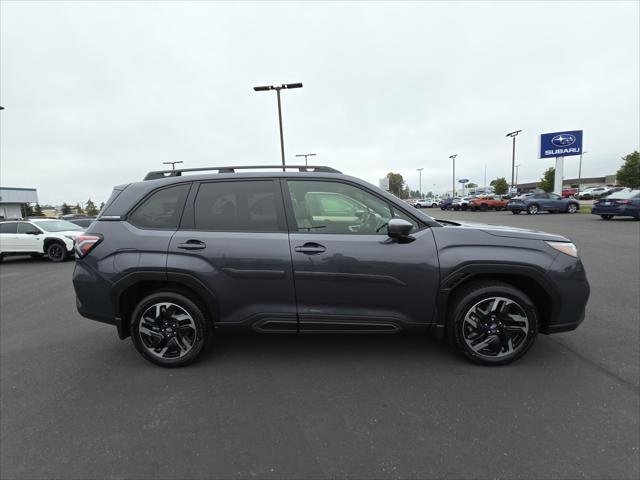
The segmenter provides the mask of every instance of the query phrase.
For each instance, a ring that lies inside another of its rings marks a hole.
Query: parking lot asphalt
[[[70,278],[74,263],[53,264],[43,260],[12,258],[0,265],[0,478],[610,478],[639,478],[640,221],[626,220],[603,221],[591,214],[518,216],[503,212],[431,212],[435,217],[532,228],[566,235],[578,245],[592,288],[585,322],[574,332],[539,337],[533,349],[517,363],[496,369],[472,365],[436,338],[419,335],[216,336],[212,349],[201,361],[185,369],[165,370],[143,360],[128,341],[118,341],[115,328],[81,318],[76,312]]]

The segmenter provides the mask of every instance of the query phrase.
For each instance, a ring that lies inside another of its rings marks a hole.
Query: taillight
[[[85,256],[102,241],[103,238],[102,235],[92,234],[94,235],[80,235],[76,237],[75,242],[75,250],[77,258],[81,258]]]

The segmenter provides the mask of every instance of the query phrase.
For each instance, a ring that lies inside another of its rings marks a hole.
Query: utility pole
[[[419,198],[422,198],[421,177],[421,173],[424,168],[417,168],[419,169],[415,169],[419,172]]]
[[[521,165],[522,164],[517,164],[519,165],[515,165],[516,172],[515,173],[515,186],[517,189],[518,179],[518,170]]]
[[[523,130],[518,130],[506,134],[506,137],[512,137],[513,141],[512,154],[512,169],[511,186],[514,187],[515,177],[514,179],[515,173],[515,156],[516,136]]]
[[[458,155],[459,154],[455,154],[448,157],[451,158],[453,161],[453,167],[452,186],[452,198],[456,197],[455,196],[455,160]]]
[[[308,164],[307,159],[307,157],[312,156],[316,156],[316,154],[314,153],[309,153],[307,154],[297,154],[294,156],[299,157],[304,157],[305,159],[305,166],[309,165]]]
[[[184,162],[182,161],[176,161],[170,162],[172,161],[169,161],[165,162],[161,162],[164,164],[171,164],[172,166],[172,170],[175,170],[175,164],[180,164]]]
[[[578,191],[577,195],[579,195],[581,190],[581,177],[582,159],[584,154],[589,153],[587,152],[581,152],[580,156],[579,165],[578,187]]]
[[[281,105],[281,101],[280,90],[285,89],[302,88],[304,84],[300,83],[294,83],[290,84],[284,84],[277,86],[272,85],[266,86],[260,86],[254,87],[254,91],[264,91],[275,90],[277,94],[278,113],[279,125],[280,142],[281,150],[281,158],[283,167],[283,171],[285,171],[285,157],[284,146],[283,129],[282,118]]]

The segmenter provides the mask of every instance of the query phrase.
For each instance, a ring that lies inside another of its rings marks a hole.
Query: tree
[[[62,204],[61,209],[61,213],[62,215],[66,215],[71,214],[71,208],[66,202]]]
[[[39,203],[36,203],[34,210],[34,215],[37,216],[43,216],[43,212],[42,208]]]
[[[84,210],[82,208],[79,203],[73,208],[75,209],[75,213],[81,215],[79,214],[84,214]]]
[[[101,202],[99,209],[101,211],[102,211],[105,205],[105,202]]]
[[[479,186],[475,183],[467,183],[466,186],[466,188],[471,189],[476,188]]]
[[[29,217],[34,216],[33,208],[29,203],[25,203],[23,207],[21,207],[21,215],[24,217]]]
[[[546,192],[552,192],[554,188],[555,174],[555,167],[549,167],[544,173],[542,178],[538,185],[539,188]]]
[[[636,187],[640,187],[640,154],[637,150],[622,158],[624,163],[617,172],[616,175],[617,183],[623,186],[632,188]]]
[[[496,195],[503,195],[507,193],[509,189],[509,186],[505,178],[506,177],[500,177],[496,179],[492,182],[492,183],[494,187],[494,191]]]
[[[397,173],[390,172],[386,175],[389,180],[389,192],[399,197],[401,197],[404,186],[404,180],[401,174]]]
[[[429,191],[427,194],[427,198],[432,198],[434,195],[432,191]]]
[[[86,205],[85,210],[87,215],[91,216],[95,216],[98,214],[98,210],[96,206],[92,200],[88,199],[86,203]]]

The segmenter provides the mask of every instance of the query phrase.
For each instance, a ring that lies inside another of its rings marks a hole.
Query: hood
[[[496,226],[473,222],[456,222],[446,221],[445,224],[451,224],[455,226],[454,228],[467,228],[479,230],[494,236],[503,237],[549,241],[569,242],[570,240],[563,236],[535,230],[506,226]]]

